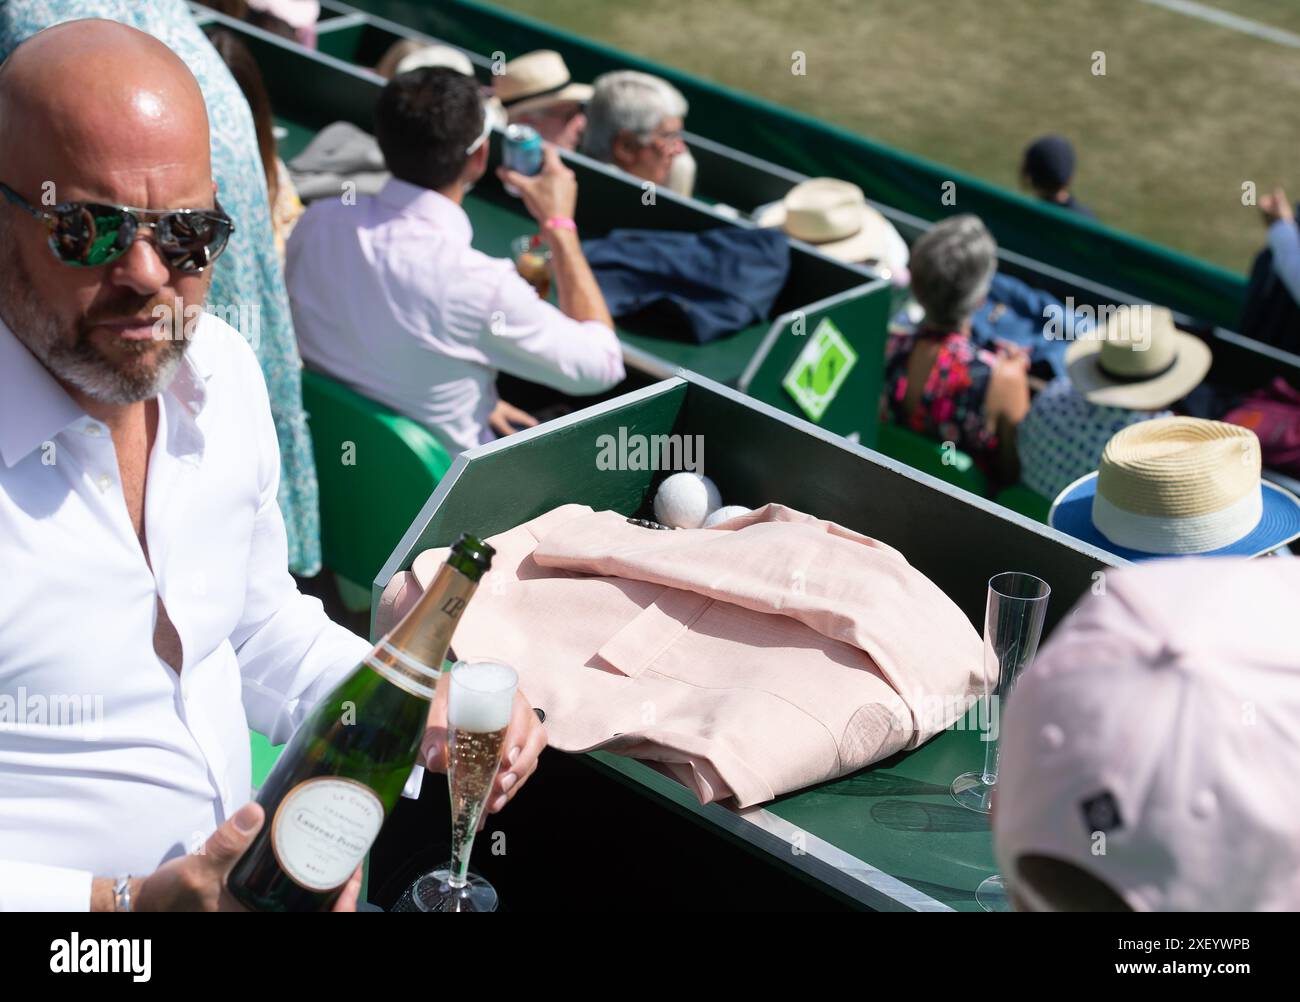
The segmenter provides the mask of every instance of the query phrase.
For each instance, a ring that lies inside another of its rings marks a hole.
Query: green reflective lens
[[[51,242],[61,260],[75,266],[92,267],[108,263],[118,257],[129,246],[135,230],[134,219],[114,207],[89,203],[69,208],[61,213],[51,235]]]

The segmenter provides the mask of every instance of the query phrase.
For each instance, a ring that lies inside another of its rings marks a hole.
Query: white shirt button
[[[95,438],[101,434],[101,425],[91,422],[84,427],[84,433]]]
[[[102,474],[97,478],[96,482],[100,490],[106,492],[112,487],[114,482],[112,477],[106,474]]]

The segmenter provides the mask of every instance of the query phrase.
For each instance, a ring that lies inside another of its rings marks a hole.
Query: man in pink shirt
[[[479,445],[505,428],[491,418],[499,403],[494,384],[498,370],[573,395],[598,394],[624,379],[621,351],[605,301],[584,257],[573,221],[577,192],[575,177],[548,147],[542,171],[532,178],[501,170],[501,178],[517,188],[550,248],[559,309],[542,300],[509,260],[492,258],[471,248],[472,228],[461,202],[487,168],[489,125],[475,80],[447,68],[430,68],[396,77],[385,88],[376,110],[376,135],[393,178],[375,195],[318,200],[299,222],[287,248],[287,284],[305,364],[426,425],[453,453]],[[536,423],[516,410],[514,423]]]

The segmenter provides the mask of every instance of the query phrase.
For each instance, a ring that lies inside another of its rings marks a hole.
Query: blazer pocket
[[[691,625],[713,604],[713,599],[687,591],[665,588],[655,600],[601,646],[595,655],[629,678],[637,678],[666,650],[690,629]]]

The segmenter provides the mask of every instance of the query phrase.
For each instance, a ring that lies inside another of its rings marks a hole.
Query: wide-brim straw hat
[[[849,182],[833,178],[815,178],[799,183],[779,202],[765,207],[754,218],[760,227],[781,228],[787,235],[814,245],[823,253],[850,263],[872,260],[888,263],[891,256],[891,225],[882,214],[867,202],[861,188]]]
[[[539,110],[557,103],[574,102],[585,105],[592,97],[593,89],[589,84],[574,83],[562,56],[553,50],[537,50],[508,61],[504,67],[504,73],[496,77],[494,83],[495,94],[510,115],[514,116]]]
[[[1093,404],[1137,410],[1159,410],[1183,398],[1204,380],[1212,361],[1210,347],[1199,338],[1178,330],[1168,309],[1143,305],[1117,307],[1104,324],[1071,344],[1065,355],[1068,377],[1078,393]]]
[[[1117,433],[1105,447],[1099,470],[1074,481],[1055,499],[1049,514],[1050,526],[1129,560],[1139,561],[1158,557],[1197,554],[1251,557],[1261,555],[1300,537],[1300,499],[1285,489],[1261,479],[1260,444],[1254,433],[1240,426],[1187,417],[1169,417],[1140,422]]]

